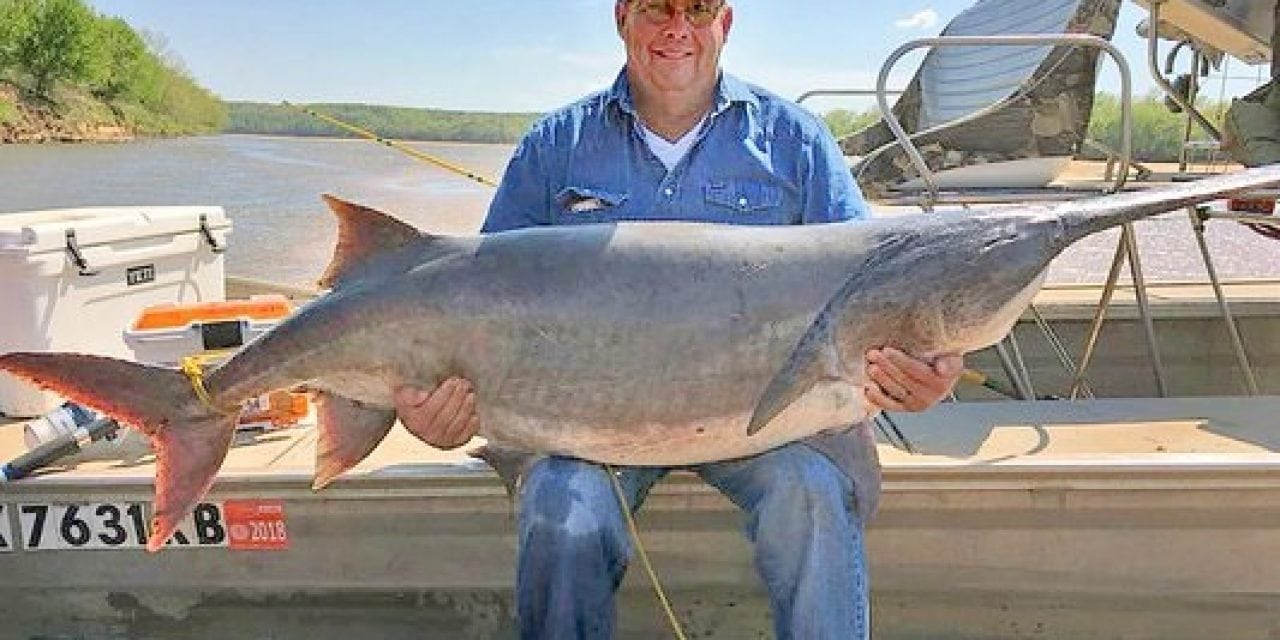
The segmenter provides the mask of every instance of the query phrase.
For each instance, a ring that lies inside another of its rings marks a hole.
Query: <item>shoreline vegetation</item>
[[[98,14],[82,0],[0,0],[0,142],[27,142],[117,140],[139,136],[180,135],[219,132],[225,123],[226,107],[219,98],[195,82],[177,55],[170,51],[161,35],[136,31],[123,20]]]
[[[160,34],[136,31],[122,19],[100,15],[83,0],[0,0],[0,143],[111,142],[141,138],[225,133],[348,138],[356,136],[283,104],[223,100],[197,83]],[[514,144],[540,114],[464,111],[345,103],[304,105],[325,114],[395,140]],[[1171,112],[1162,99],[1154,94],[1133,101],[1134,158],[1144,162],[1178,161],[1187,117]],[[1099,92],[1093,108],[1089,137],[1113,148],[1119,147],[1119,98]],[[876,110],[833,109],[821,115],[837,138],[847,135],[879,119]],[[1211,119],[1219,120],[1227,105],[1201,100],[1196,103]],[[1078,155],[1083,159],[1100,159],[1100,153],[1086,146]],[[1193,139],[1205,139],[1204,133],[1193,127]]]
[[[437,141],[487,143],[515,143],[541,114],[463,111],[346,103],[310,103],[303,106],[339,120],[353,124],[389,139],[412,141]],[[255,102],[228,102],[228,119],[221,133],[351,138],[355,135],[295,109],[283,105]]]

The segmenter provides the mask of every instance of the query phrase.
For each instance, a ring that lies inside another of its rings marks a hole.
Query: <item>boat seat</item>
[[[1043,45],[1027,46],[934,47],[892,110],[923,155],[941,188],[963,189],[969,187],[1038,188],[1049,184],[1070,162],[1084,141],[1092,107],[1100,52],[1097,48]],[[960,14],[942,31],[943,36],[1087,33],[1110,39],[1122,0],[981,0]],[[908,157],[882,120],[839,141],[845,155],[858,157],[853,166],[860,185],[871,198],[884,196],[891,187],[913,188],[911,181],[921,182]],[[978,113],[993,105],[999,105],[986,113]]]

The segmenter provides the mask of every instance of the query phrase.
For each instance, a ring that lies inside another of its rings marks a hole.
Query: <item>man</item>
[[[867,217],[866,206],[834,142],[822,123],[795,105],[720,72],[718,59],[733,22],[733,9],[722,0],[619,0],[615,6],[616,27],[626,47],[627,64],[612,87],[553,113],[536,124],[517,147],[482,230],[492,232],[539,225],[639,220],[678,219],[747,224],[801,224],[845,221]],[[756,562],[770,595],[778,638],[867,638],[869,623],[862,527],[878,496],[879,471],[869,426],[862,423],[843,433],[791,444],[751,458],[703,465],[691,469],[748,513],[747,534],[755,544]],[[517,592],[518,619],[524,638],[607,638],[613,633],[615,593],[626,567],[631,547],[622,513],[603,467],[576,459],[548,458],[530,468],[519,497]],[[948,394],[963,365],[955,355],[928,364],[887,348],[868,354],[868,400],[886,410],[924,410]],[[430,391],[408,388],[397,391],[397,411],[408,428],[430,444],[445,448],[460,446],[476,432],[475,401],[467,382],[455,378]],[[650,488],[669,469],[629,467],[619,474],[630,505],[637,509]]]

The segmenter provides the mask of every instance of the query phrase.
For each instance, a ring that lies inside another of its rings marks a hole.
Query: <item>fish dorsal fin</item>
[[[331,262],[318,282],[319,287],[330,288],[339,285],[353,273],[379,255],[400,248],[429,236],[420,232],[413,227],[391,216],[371,208],[346,201],[325,193],[323,198],[338,219],[338,237]]]

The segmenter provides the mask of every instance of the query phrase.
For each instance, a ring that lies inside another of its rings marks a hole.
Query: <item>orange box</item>
[[[126,333],[125,342],[134,351],[134,359],[139,362],[177,367],[186,358],[195,357],[205,364],[214,364],[236,349],[269,330],[290,314],[292,310],[285,296],[271,294],[240,300],[185,304],[165,304],[146,307]],[[247,401],[239,421],[241,428],[280,428],[295,424],[309,413],[309,402],[306,394],[278,391]]]
[[[165,304],[146,307],[125,334],[125,342],[138,362],[176,366],[187,356],[236,349],[272,328],[292,312],[286,297],[274,294],[253,297],[249,299],[185,304]]]

